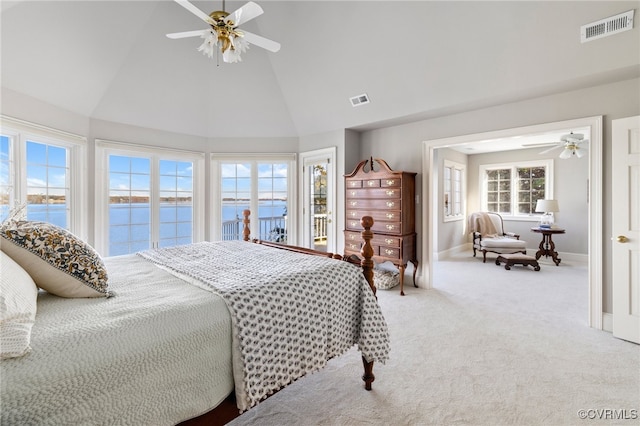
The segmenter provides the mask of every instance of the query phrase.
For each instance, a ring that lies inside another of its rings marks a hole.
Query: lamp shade
[[[538,212],[545,212],[543,213],[552,212],[559,212],[559,209],[557,200],[539,199],[537,202],[535,211]]]

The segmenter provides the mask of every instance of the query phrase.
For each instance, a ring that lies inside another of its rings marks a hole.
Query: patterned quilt
[[[234,332],[234,371],[238,407],[243,411],[252,407],[271,394],[304,375],[322,369],[328,360],[344,353],[356,343],[366,361],[386,362],[389,351],[389,337],[386,323],[375,298],[359,267],[338,260],[295,253],[240,241],[206,242],[140,252],[139,255],[188,281],[220,295],[226,302],[232,317]]]

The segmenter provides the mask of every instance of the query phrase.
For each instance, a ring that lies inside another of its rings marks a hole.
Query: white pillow
[[[27,354],[30,350],[31,329],[35,321],[38,289],[30,275],[4,252],[0,251],[0,359],[19,357]]]
[[[68,231],[50,223],[34,221],[6,221],[0,227],[0,238],[2,242],[2,250],[21,266],[33,279],[38,287],[58,296],[70,298],[101,297],[108,297],[114,294],[108,291],[108,277],[106,268],[101,257],[91,246]]]

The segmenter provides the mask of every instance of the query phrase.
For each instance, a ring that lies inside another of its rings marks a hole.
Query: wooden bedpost
[[[374,221],[372,217],[368,216],[363,216],[361,219],[361,224],[364,229],[361,234],[364,242],[361,248],[361,254],[363,258],[361,262],[363,273],[375,296],[377,290],[374,283],[373,274],[374,263],[372,259],[374,252],[371,243],[373,236],[373,232],[371,231]]]
[[[245,241],[249,241],[250,239],[250,229],[249,224],[250,222],[249,218],[250,214],[250,210],[246,209],[244,210],[243,211],[243,225],[244,223],[243,232],[243,240]]]
[[[373,248],[371,244],[371,240],[373,237],[373,232],[370,230],[374,222],[372,217],[368,216],[364,216],[361,220],[361,224],[364,229],[361,234],[364,241],[364,243],[361,249],[361,254],[363,258],[361,262],[363,273],[373,292],[376,296],[376,288],[374,283],[373,274],[374,263],[372,258],[374,254]],[[372,384],[375,379],[373,372],[374,361],[367,361],[363,355],[362,359],[364,370],[362,378],[365,383],[365,389],[370,391],[372,388]]]

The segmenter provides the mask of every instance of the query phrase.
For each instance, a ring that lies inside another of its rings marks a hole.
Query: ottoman
[[[540,267],[535,257],[526,255],[519,253],[513,254],[500,254],[495,261],[496,265],[500,265],[501,262],[505,262],[505,269],[510,270],[512,265],[519,264],[525,266],[529,265],[533,267],[535,271],[539,271]]]

